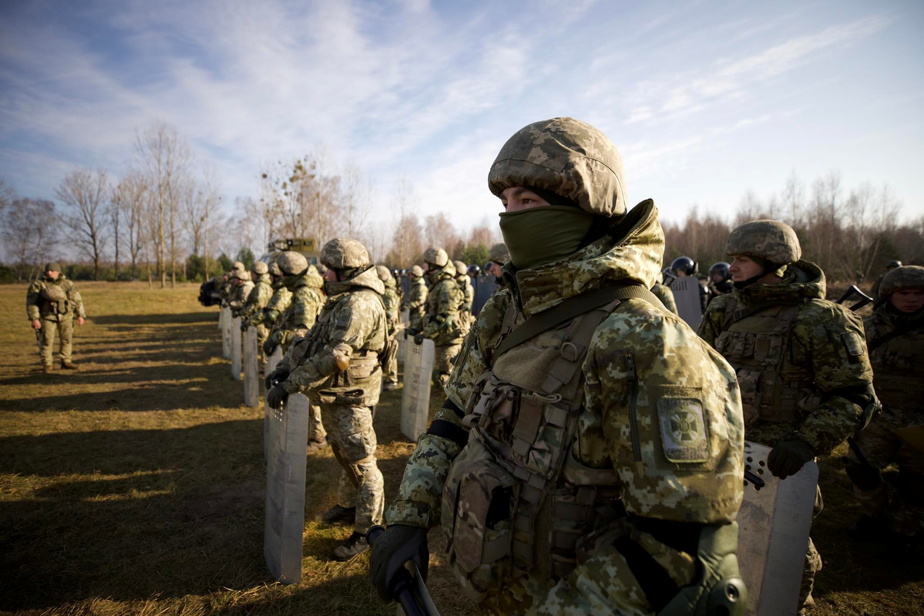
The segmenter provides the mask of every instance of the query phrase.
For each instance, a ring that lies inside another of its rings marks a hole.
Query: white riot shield
[[[754,482],[745,480],[744,500],[738,514],[739,535],[738,556],[741,574],[748,588],[748,615],[771,616],[797,613],[798,597],[807,547],[818,480],[819,469],[815,462],[809,462],[796,474],[782,481],[771,475],[765,463],[771,447],[745,441],[745,468],[765,482],[763,487],[756,489]]]
[[[432,340],[426,339],[419,345],[415,344],[412,339],[407,341],[404,374],[401,421],[400,425],[402,433],[414,441],[427,429],[428,421],[431,381],[431,377],[434,365],[435,347]]]
[[[307,397],[302,394],[293,394],[288,397],[283,411],[273,410],[270,420],[270,448],[267,463],[267,475],[264,538],[264,556],[271,574],[282,584],[295,584],[301,580],[302,538],[305,520],[304,516],[306,467],[306,449],[309,415],[309,405]]]
[[[242,333],[240,329],[241,317],[235,317],[232,319],[231,332],[231,374],[234,379],[240,381],[241,379],[242,357]]]
[[[222,357],[226,359],[231,359],[231,321],[230,308],[224,307],[221,309],[222,319]]]
[[[674,295],[680,317],[692,328],[696,330],[701,322],[702,316],[700,292],[700,285],[698,280],[694,277],[680,277],[673,280],[669,287]]]
[[[268,461],[268,457],[270,437],[270,425],[274,411],[266,404],[264,398],[264,409],[265,413],[264,420],[264,460]],[[281,360],[283,356],[281,346],[277,345],[272,354],[267,358],[266,371],[266,375],[274,371]]]
[[[257,329],[253,326],[249,326],[244,334],[242,356],[243,354],[244,390],[244,404],[249,407],[255,407],[259,405],[260,399],[259,376],[259,361],[257,347]]]
[[[409,310],[402,310],[400,313],[400,322],[396,338],[398,342],[397,360],[400,365],[404,365],[406,348],[409,341],[404,337],[409,324]]]
[[[223,308],[222,309],[219,305],[219,313],[218,326],[219,332],[223,332],[224,328],[224,322],[225,314]]]

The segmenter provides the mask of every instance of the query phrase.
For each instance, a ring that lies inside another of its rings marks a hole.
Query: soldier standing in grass
[[[384,505],[384,481],[376,462],[377,439],[373,427],[373,408],[379,399],[382,377],[379,354],[385,349],[388,325],[382,295],[385,289],[362,243],[351,239],[333,239],[322,248],[320,260],[328,269],[325,273],[325,289],[329,298],[315,326],[304,339],[297,340],[278,368],[268,378],[279,381],[267,394],[267,404],[279,409],[291,393],[304,392],[312,400],[320,403],[330,445],[341,468],[337,504],[320,516],[324,523],[353,522],[355,531],[332,553],[332,560],[347,561],[369,548],[364,535],[372,525],[381,524]]]
[[[415,334],[414,342],[420,345],[425,338],[433,339],[435,347],[433,382],[443,386],[448,381],[454,358],[458,355],[465,332],[459,309],[464,305],[464,293],[455,280],[455,268],[444,249],[431,247],[424,252],[427,276],[431,286],[427,298],[426,313],[421,330]]]
[[[399,388],[397,364],[397,344],[396,340],[399,322],[399,306],[400,300],[395,280],[390,270],[386,266],[380,265],[376,267],[377,275],[384,285],[385,289],[383,296],[388,327],[388,343],[382,359],[383,372],[383,390],[388,391]]]
[[[878,300],[873,313],[864,323],[871,363],[874,371],[874,386],[883,406],[882,410],[856,438],[855,445],[851,450],[846,470],[854,485],[854,492],[863,510],[863,517],[849,529],[852,537],[862,540],[885,541],[903,556],[912,556],[914,543],[924,536],[924,452],[902,439],[898,431],[916,427],[918,431],[924,431],[924,405],[922,401],[921,386],[924,375],[924,266],[896,266],[881,279]],[[896,492],[891,499],[881,470],[893,463],[898,467]]]
[[[256,261],[253,266],[251,271],[253,282],[253,287],[248,296],[241,311],[241,330],[245,331],[250,325],[256,328],[259,359],[262,364],[265,360],[262,347],[270,332],[263,323],[264,311],[273,295],[273,290],[267,264],[261,261]]]
[[[747,440],[772,447],[767,463],[771,473],[783,481],[817,456],[826,455],[865,425],[879,405],[872,386],[873,373],[867,355],[862,320],[846,308],[825,299],[825,273],[815,264],[801,260],[801,248],[794,229],[779,221],[757,220],[736,227],[727,239],[726,253],[733,258],[730,267],[734,292],[717,297],[709,304],[698,333],[735,368],[742,396]],[[811,538],[808,543],[799,607],[814,605],[811,596],[815,575],[823,565]],[[815,516],[822,508],[820,489],[816,493]]]
[[[409,289],[406,295],[402,299],[401,306],[401,310],[408,310],[409,314],[408,330],[415,333],[420,331],[423,325],[422,323],[426,308],[428,294],[428,290],[423,279],[424,271],[419,265],[414,265],[407,271],[407,275],[409,282]]]
[[[250,273],[245,270],[235,270],[232,270],[230,278],[231,288],[229,294],[228,303],[233,317],[242,317],[243,311],[246,301],[254,287]]]
[[[61,267],[56,261],[45,264],[44,276],[31,284],[28,290],[26,299],[27,317],[36,333],[39,343],[41,359],[45,375],[53,371],[53,348],[56,333],[59,340],[59,354],[60,364],[63,369],[76,370],[77,366],[72,360],[73,323],[75,318],[78,326],[84,325],[86,314],[81,295],[75,285],[61,271]]]
[[[406,561],[428,562],[427,529],[441,524],[449,543],[447,559],[461,585],[483,613],[545,615],[614,614],[641,616],[706,613],[706,605],[730,615],[744,614],[744,588],[737,571],[735,518],[743,495],[743,425],[735,374],[725,361],[647,291],[658,277],[665,241],[653,201],[646,200],[627,212],[621,159],[615,147],[597,128],[570,118],[557,118],[521,128],[502,148],[489,173],[488,184],[503,206],[500,224],[511,259],[504,267],[505,284],[482,308],[446,387],[447,399],[409,459],[397,497],[388,510],[388,528],[374,546],[369,569],[381,597],[391,598],[393,580]]]

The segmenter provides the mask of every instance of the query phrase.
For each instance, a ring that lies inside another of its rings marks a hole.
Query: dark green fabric
[[[594,219],[592,215],[578,208],[560,205],[548,205],[512,212],[500,212],[500,227],[513,263],[519,269],[527,269],[563,259],[577,252]]]

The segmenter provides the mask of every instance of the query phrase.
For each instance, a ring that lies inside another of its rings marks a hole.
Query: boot
[[[338,562],[346,562],[370,548],[364,535],[354,531],[351,536],[333,551],[331,559]]]
[[[77,370],[78,368],[79,367],[70,360],[63,360],[62,359],[61,364],[62,369],[73,370]]]
[[[44,364],[43,367],[43,373],[47,375],[48,374],[52,374],[53,372],[53,365],[51,364]]]
[[[355,519],[356,508],[354,507],[346,508],[336,504],[334,507],[322,513],[319,517],[320,521],[326,524],[345,523],[353,523]]]

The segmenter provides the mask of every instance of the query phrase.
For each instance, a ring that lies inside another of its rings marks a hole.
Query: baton
[[[393,595],[401,606],[407,616],[439,616],[439,612],[434,605],[416,565],[410,560],[411,569],[404,567],[397,571],[390,589]],[[374,525],[366,533],[367,541],[371,547],[385,530],[381,525]]]
[[[850,311],[855,311],[875,301],[874,298],[867,295],[855,285],[851,285],[834,303],[839,304],[843,304],[854,295],[856,295],[860,298],[858,302],[849,307]]]

